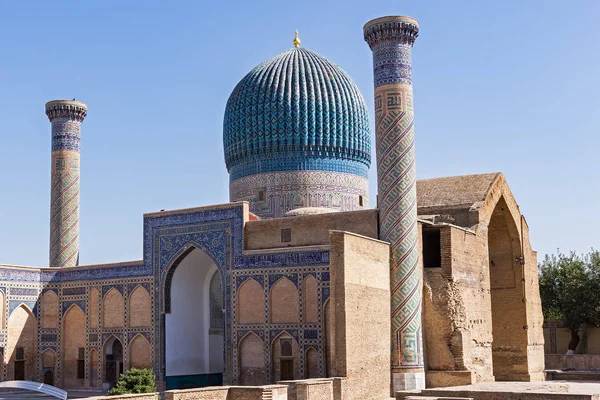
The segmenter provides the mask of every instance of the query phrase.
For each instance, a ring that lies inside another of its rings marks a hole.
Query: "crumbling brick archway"
[[[492,328],[492,355],[494,376],[497,381],[520,380],[519,376],[527,373],[527,322],[526,305],[524,295],[521,235],[503,195],[496,204],[488,226],[488,263],[489,267]]]

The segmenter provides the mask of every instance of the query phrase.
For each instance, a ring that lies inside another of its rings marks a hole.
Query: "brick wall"
[[[330,281],[332,305],[331,312],[334,339],[333,376],[347,376],[349,399],[377,399],[390,397],[390,365],[391,355],[389,336],[383,333],[390,332],[390,300],[389,245],[384,242],[345,232],[331,231],[331,248]]]
[[[87,400],[156,400],[160,398],[158,393],[149,393],[147,394],[132,394],[112,396],[106,396],[88,397]]]
[[[79,357],[79,348],[86,348],[86,319],[82,310],[78,306],[74,305],[65,313],[63,320],[63,339],[61,369],[62,383],[60,386],[66,388],[84,388],[84,377],[78,378],[77,373],[77,368]]]
[[[363,210],[365,211],[344,212],[273,219],[247,222],[245,226],[245,248],[249,250],[316,245],[329,245],[329,230],[341,230],[355,233],[377,239],[378,233],[377,210]],[[291,229],[291,243],[281,243],[281,229]]]
[[[474,382],[499,380],[527,380],[538,381],[543,379],[543,339],[536,256],[529,242],[528,228],[503,177],[499,175],[490,189],[486,199],[467,210],[466,220],[478,222],[471,230],[445,224],[433,225],[423,224],[422,229],[440,229],[442,259],[441,268],[425,268],[424,303],[424,335],[428,385],[464,384],[470,380]],[[524,256],[524,265],[518,261]]]
[[[151,307],[150,296],[148,292],[144,287],[139,286],[130,294],[129,301],[129,319],[130,317],[129,326],[132,327],[142,327],[151,325],[151,315],[152,311]]]
[[[49,328],[54,329],[58,328],[58,314],[59,302],[58,295],[53,291],[48,291],[42,296],[41,305],[41,324],[43,329]]]
[[[211,387],[205,388],[182,390],[169,390],[164,393],[165,400],[261,400],[265,399],[276,400],[288,400],[287,386],[283,385],[267,385],[263,386],[248,386],[244,387],[236,386]]]
[[[15,380],[15,373],[16,349],[23,348],[23,354],[25,375],[24,376],[25,380],[36,380],[37,352],[37,331],[36,327],[37,323],[33,314],[24,306],[20,306],[13,311],[8,320],[8,339],[4,354],[6,365],[6,380]]]
[[[103,302],[103,324],[104,328],[115,328],[124,327],[124,300],[122,295],[115,289],[110,289],[104,297]]]

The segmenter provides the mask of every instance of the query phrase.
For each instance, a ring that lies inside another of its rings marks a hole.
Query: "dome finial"
[[[298,34],[298,30],[296,30],[295,33],[295,38],[293,42],[294,46],[294,47],[299,48],[300,44],[301,44],[301,40],[299,38]]]

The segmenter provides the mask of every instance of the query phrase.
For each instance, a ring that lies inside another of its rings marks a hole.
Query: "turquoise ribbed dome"
[[[314,52],[303,48],[293,48],[260,64],[246,75],[234,89],[227,103],[224,119],[223,138],[226,164],[232,180],[246,176],[265,172],[303,170],[317,170],[345,172],[366,177],[370,162],[371,144],[368,112],[363,98],[354,82],[341,68]]]

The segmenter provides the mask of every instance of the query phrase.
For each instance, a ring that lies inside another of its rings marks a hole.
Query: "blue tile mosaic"
[[[84,287],[76,287],[72,288],[71,287],[67,288],[63,288],[62,293],[62,294],[66,296],[79,295],[85,295],[86,291],[86,288]]]
[[[26,306],[34,315],[37,319],[38,314],[37,301],[33,301],[13,300],[9,300],[9,311],[8,315],[10,316],[15,309],[22,305]]]
[[[311,159],[328,158],[357,161],[369,167],[371,154],[370,128],[367,108],[363,98],[352,79],[339,67],[320,55],[304,48],[293,48],[262,63],[245,76],[234,89],[227,103],[223,127],[223,138],[226,164],[229,171],[235,166],[253,160],[259,161],[276,155],[281,158]]]
[[[56,342],[58,339],[58,335],[55,333],[45,333],[41,334],[41,341],[46,342]]]
[[[35,288],[27,288],[11,287],[8,293],[12,296],[35,296],[37,297],[39,293],[39,290]]]

